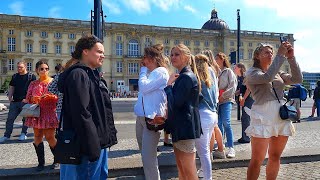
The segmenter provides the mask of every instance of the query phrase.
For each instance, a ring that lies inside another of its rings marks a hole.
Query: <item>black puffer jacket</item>
[[[58,90],[64,94],[62,113],[64,124],[64,129],[74,129],[81,142],[81,153],[86,156],[88,156],[90,161],[94,161],[99,158],[101,149],[110,147],[117,143],[116,131],[114,124],[111,102],[108,89],[104,80],[100,78],[98,70],[93,70],[81,63],[77,63],[69,68],[59,76],[58,85]]]
[[[176,142],[180,140],[194,139],[199,138],[202,132],[200,121],[199,108],[199,88],[197,79],[195,75],[191,70],[189,65],[181,70],[180,74],[173,87],[172,86],[168,86],[164,89],[167,95],[168,107],[168,119],[166,122],[166,132],[170,132],[172,136],[172,141]]]

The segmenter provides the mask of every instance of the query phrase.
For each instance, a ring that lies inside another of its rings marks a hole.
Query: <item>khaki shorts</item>
[[[293,103],[292,106],[293,106],[297,109],[300,109],[301,103],[301,102],[299,98],[294,98],[290,100],[290,104]]]
[[[194,139],[191,139],[187,140],[180,140],[174,143],[173,142],[173,146],[181,151],[185,152],[186,153],[192,153],[196,152],[195,141]]]

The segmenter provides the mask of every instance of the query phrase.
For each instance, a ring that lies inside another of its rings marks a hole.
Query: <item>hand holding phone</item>
[[[284,36],[280,36],[280,42],[282,43],[287,41],[288,39],[285,37]]]

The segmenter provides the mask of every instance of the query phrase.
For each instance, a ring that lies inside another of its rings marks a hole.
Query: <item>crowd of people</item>
[[[164,55],[162,44],[146,47],[140,65],[138,98],[134,108],[136,116],[136,138],[141,152],[144,174],[147,180],[160,179],[159,165],[157,158],[157,148],[162,130],[166,131],[164,146],[173,146],[179,177],[182,180],[202,178],[208,180],[213,179],[212,168],[212,158],[232,158],[236,156],[234,144],[234,135],[231,124],[231,113],[233,104],[238,103],[243,107],[241,121],[242,133],[238,143],[251,143],[252,156],[247,173],[247,179],[258,179],[261,166],[267,152],[269,156],[266,171],[267,179],[276,179],[280,164],[280,158],[289,137],[293,135],[295,131],[291,121],[279,119],[279,107],[284,104],[283,90],[285,85],[301,83],[302,79],[301,71],[295,59],[292,45],[288,42],[283,42],[275,55],[272,45],[266,44],[260,44],[254,52],[253,66],[248,69],[241,63],[237,64],[232,69],[227,55],[221,52],[214,55],[211,50],[204,50],[194,56],[185,44],[178,44],[171,49],[170,58]],[[117,143],[117,131],[114,124],[110,92],[104,79],[97,69],[102,66],[104,58],[104,48],[101,40],[92,35],[86,35],[79,39],[71,58],[65,66],[56,67],[57,74],[53,78],[49,76],[49,65],[43,61],[36,62],[36,72],[39,78],[26,71],[26,64],[22,61],[18,63],[18,73],[11,78],[9,94],[10,108],[4,137],[0,138],[0,142],[4,142],[10,138],[14,120],[22,110],[25,104],[38,104],[40,109],[40,115],[36,117],[26,117],[19,140],[26,140],[27,127],[32,127],[34,131],[34,140],[33,144],[38,158],[37,170],[41,172],[44,168],[44,151],[43,136],[47,140],[55,158],[52,168],[56,168],[60,165],[60,179],[106,179],[108,175],[108,149]],[[290,74],[279,70],[284,61],[288,61],[291,70]],[[201,168],[197,171],[196,164],[196,152],[200,158]],[[315,104],[318,110],[320,100],[316,95]],[[74,146],[66,150],[66,140]],[[172,145],[168,140],[169,133],[172,139]],[[177,70],[172,72],[171,65]],[[277,102],[277,95],[281,101]],[[224,145],[224,136],[227,141]]]

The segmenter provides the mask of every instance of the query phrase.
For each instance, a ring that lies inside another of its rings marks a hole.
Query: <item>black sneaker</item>
[[[164,142],[164,146],[168,147],[172,147],[174,146],[170,143],[168,143]]]
[[[238,138],[238,143],[250,143],[250,141],[247,141],[241,138],[239,140]]]
[[[300,123],[300,120],[296,120],[298,121],[293,121],[293,123]]]

